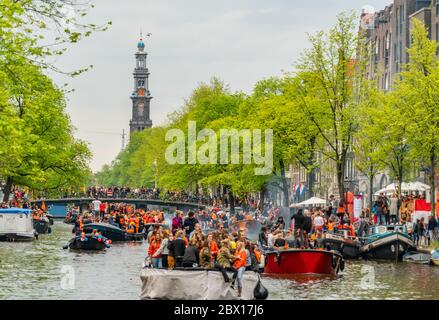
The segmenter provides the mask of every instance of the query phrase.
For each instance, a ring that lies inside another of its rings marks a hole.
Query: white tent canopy
[[[430,186],[427,185],[420,182],[413,182],[407,183],[403,182],[401,186],[401,192],[416,192],[414,191],[420,192],[424,192],[430,190]],[[392,183],[385,188],[380,190],[375,193],[376,196],[378,196],[382,193],[388,195],[395,193],[398,188],[398,184],[394,183]]]
[[[326,200],[315,197],[313,197],[303,202],[296,204],[296,206],[304,206],[321,205],[326,205]]]

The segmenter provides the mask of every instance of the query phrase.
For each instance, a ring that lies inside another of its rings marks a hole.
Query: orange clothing
[[[255,251],[254,249],[254,253],[257,261],[259,264],[261,260],[261,254],[257,249]]]
[[[241,268],[242,267],[246,267],[247,255],[245,250],[241,250],[240,252],[236,252],[235,255],[236,260],[235,260],[234,264],[234,268],[237,269]]]
[[[218,254],[219,250],[217,243],[214,241],[213,240],[210,244],[210,250],[213,258]]]
[[[161,242],[153,241],[152,242],[149,247],[148,251],[148,255],[151,257],[155,256],[154,255],[159,249],[161,245]],[[160,257],[162,255],[158,255],[156,258]]]

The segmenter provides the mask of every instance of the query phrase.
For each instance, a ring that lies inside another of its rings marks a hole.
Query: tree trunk
[[[281,178],[283,194],[283,206],[285,207],[289,207],[289,203],[290,199],[289,194],[289,188],[286,177],[285,172],[285,166],[283,160],[280,160],[280,164]]]
[[[315,178],[315,168],[313,168],[310,173],[309,171],[307,175],[308,177],[307,179],[308,181],[309,199],[310,198],[314,196],[314,192]]]
[[[12,189],[13,183],[13,179],[12,177],[8,177],[6,183],[6,185],[4,189],[4,193],[3,202],[7,202],[9,201],[9,197]]]
[[[341,162],[343,163],[338,163],[336,164],[337,174],[337,180],[339,193],[340,201],[343,201],[343,205],[345,201],[344,196],[344,161]]]
[[[371,173],[370,175],[369,178],[369,209],[372,210],[373,204],[373,181],[374,177]]]
[[[233,194],[230,189],[228,189],[229,195],[229,201],[230,209],[230,213],[233,214],[235,213],[235,199]]]
[[[436,213],[435,210],[436,199],[435,183],[435,163],[436,161],[435,148],[433,148],[431,156],[430,181],[431,188],[430,190],[431,208],[431,212],[434,217]]]

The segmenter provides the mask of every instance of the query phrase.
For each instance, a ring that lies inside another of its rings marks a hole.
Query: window
[[[400,24],[399,28],[400,34],[401,36],[403,32],[403,28],[405,20],[405,8],[403,4],[400,8]]]
[[[435,8],[436,16],[439,16],[439,0],[435,0]]]

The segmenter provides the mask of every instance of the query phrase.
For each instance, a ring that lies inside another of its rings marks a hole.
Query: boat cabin
[[[35,239],[35,233],[33,223],[32,210],[28,209],[12,208],[5,209],[0,209],[0,241],[31,241]]]
[[[368,238],[373,239],[379,238],[390,233],[396,233],[408,234],[407,227],[406,225],[377,225],[379,226],[374,226],[370,228],[368,234]]]

